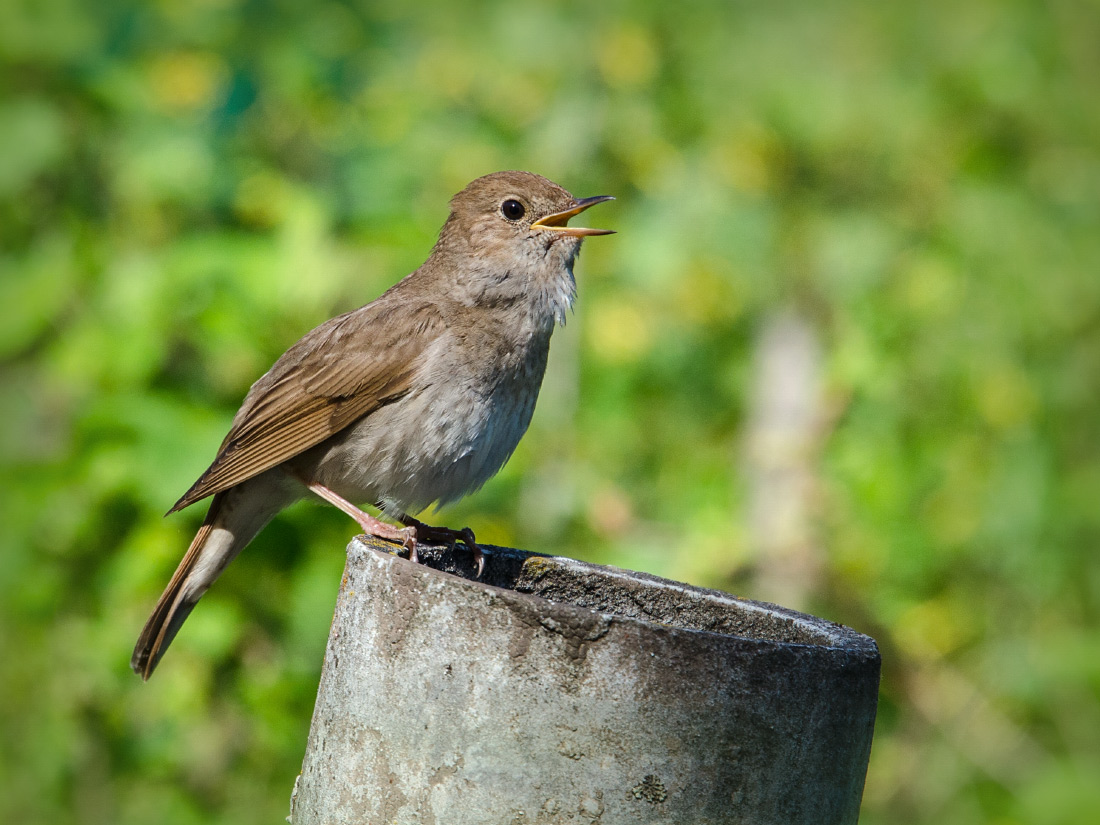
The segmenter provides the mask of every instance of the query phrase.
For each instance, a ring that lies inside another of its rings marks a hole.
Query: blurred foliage
[[[598,220],[621,234],[589,242],[579,264],[577,317],[555,337],[550,372],[531,431],[502,475],[440,518],[491,541],[626,566],[751,595],[755,557],[745,529],[742,431],[755,332],[772,313],[791,306],[811,321],[824,346],[827,419],[815,465],[822,572],[805,607],[876,636],[885,655],[882,700],[862,819],[866,823],[1082,823],[1100,811],[1100,209],[1100,14],[1091,2],[857,3],[454,3],[10,0],[0,5],[0,338],[3,479],[0,546],[0,819],[11,823],[281,822],[302,754],[345,542],[356,528],[336,511],[303,503],[274,521],[200,604],[154,680],[143,686],[126,668],[134,637],[202,516],[203,505],[163,521],[160,516],[208,463],[246,389],[293,340],[325,318],[370,300],[426,256],[452,194],[480,173],[528,167],[581,194],[616,194]]]

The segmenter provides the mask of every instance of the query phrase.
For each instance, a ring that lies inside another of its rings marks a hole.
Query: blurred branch
[[[961,755],[993,779],[1011,788],[1026,778],[1035,774],[1052,757],[1043,746],[1010,718],[996,707],[982,687],[943,658],[911,666],[906,683],[906,695],[911,703]]]
[[[754,596],[799,609],[804,608],[821,577],[821,548],[813,529],[815,492],[818,482],[812,462],[822,437],[821,354],[817,336],[805,318],[790,310],[772,315],[763,325],[757,343],[749,399],[750,410],[746,430],[743,472],[748,488],[747,524],[751,551],[757,560]]]

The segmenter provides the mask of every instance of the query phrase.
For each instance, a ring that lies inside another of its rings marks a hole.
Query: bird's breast
[[[477,357],[462,359],[441,352],[413,391],[371,414],[328,441],[318,457],[316,476],[327,486],[353,501],[376,504],[382,502],[390,513],[416,513],[435,502],[443,505],[479,488],[501,468],[513,452],[530,423],[545,369],[547,347],[502,347],[498,341]]]

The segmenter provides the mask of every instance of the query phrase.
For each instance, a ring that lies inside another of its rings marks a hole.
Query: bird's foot
[[[366,518],[360,519],[355,519],[362,529],[369,535],[396,542],[409,551],[409,560],[415,563],[419,563],[417,548],[418,536],[416,528],[411,526],[397,527],[381,521],[366,513],[361,514]]]
[[[409,525],[399,528],[379,520],[321,484],[305,482],[310,490],[349,516],[369,535],[399,543],[409,551],[410,561],[419,562],[416,546],[418,536],[416,526]]]
[[[318,483],[303,481],[307,487],[317,495],[350,516],[367,534],[399,543],[408,550],[410,562],[418,563],[417,542],[422,541],[432,543],[447,543],[452,549],[459,539],[471,550],[477,566],[477,579],[483,574],[485,564],[483,552],[476,542],[473,531],[469,527],[458,530],[428,525],[408,515],[399,517],[403,527],[397,527],[383,522],[361,509],[330,489]]]
[[[409,529],[415,531],[415,540],[431,543],[444,543],[453,549],[459,539],[472,553],[477,569],[476,578],[480,578],[484,571],[485,563],[485,554],[477,543],[473,531],[468,527],[457,530],[452,528],[431,526],[407,515],[399,520]]]

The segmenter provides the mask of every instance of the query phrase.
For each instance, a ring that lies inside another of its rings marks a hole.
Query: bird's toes
[[[409,560],[414,563],[419,563],[419,558],[417,550],[417,532],[416,528],[411,526],[402,529],[399,531],[402,536],[402,545],[409,550]]]
[[[476,538],[473,532],[469,527],[464,527],[459,533],[463,542],[472,553],[477,566],[477,573],[475,578],[481,578],[485,567],[485,553],[476,542]]]

